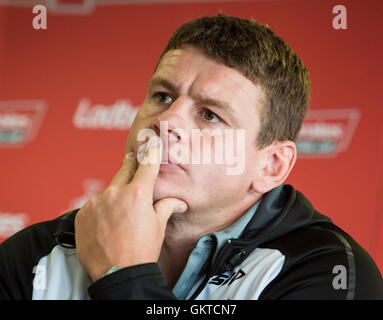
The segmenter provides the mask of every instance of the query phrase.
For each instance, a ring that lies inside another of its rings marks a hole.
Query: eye
[[[159,92],[155,93],[153,97],[154,97],[156,101],[162,104],[171,104],[173,101],[173,97],[170,95],[166,93],[162,92]]]
[[[204,110],[202,113],[204,120],[209,121],[207,122],[217,123],[221,121],[221,119],[214,113],[209,110]]]

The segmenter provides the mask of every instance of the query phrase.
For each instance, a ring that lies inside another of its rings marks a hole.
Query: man
[[[296,161],[296,147],[294,143],[308,108],[310,87],[306,68],[290,48],[267,27],[252,21],[221,15],[191,21],[177,29],[161,56],[148,86],[147,95],[129,133],[123,165],[106,189],[93,197],[81,208],[56,219],[29,227],[4,242],[0,249],[0,297],[5,299],[285,299],[383,299],[382,279],[377,267],[367,253],[346,233],[331,223],[330,219],[318,213],[301,193],[284,183]],[[195,141],[209,140],[209,148],[202,150],[212,156],[212,150],[237,150],[237,158],[232,161],[217,161],[220,153],[215,153],[210,162],[194,161],[202,148]],[[241,163],[238,170],[228,170]]]

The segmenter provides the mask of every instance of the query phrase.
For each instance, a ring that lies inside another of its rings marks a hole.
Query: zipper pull
[[[241,248],[225,263],[224,268],[228,271],[230,271],[240,264],[241,260],[243,260],[244,257],[246,253],[246,250],[243,248]]]

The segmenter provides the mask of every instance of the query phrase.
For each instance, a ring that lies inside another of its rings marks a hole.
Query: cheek
[[[195,183],[198,187],[194,193],[199,199],[203,199],[212,205],[220,206],[225,205],[231,205],[235,202],[240,200],[250,187],[250,183],[247,174],[235,175],[227,175],[226,170],[226,166],[221,166],[212,166],[208,168],[199,167],[195,172],[198,176]]]
[[[201,190],[208,191],[211,193],[219,193],[231,187],[229,185],[237,184],[239,176],[235,177],[227,175],[227,167],[224,165],[211,164],[209,165],[196,165],[192,166],[191,172],[192,174],[194,185],[201,186]]]

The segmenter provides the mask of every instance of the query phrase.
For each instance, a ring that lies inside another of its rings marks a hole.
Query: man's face
[[[255,142],[259,127],[259,111],[262,101],[262,95],[259,87],[236,70],[219,63],[203,54],[197,49],[189,46],[182,49],[172,50],[166,53],[149,83],[146,97],[130,130],[125,151],[141,152],[145,142],[141,139],[145,132],[152,130],[161,138],[165,147],[163,157],[167,158],[168,163],[161,164],[154,191],[154,201],[167,197],[175,197],[186,202],[190,210],[198,211],[221,210],[241,202],[248,194],[252,183],[262,169],[257,161],[262,155],[262,151],[256,149]],[[218,161],[219,156],[215,153],[219,148],[223,155],[223,161]],[[210,140],[208,149],[203,149],[203,143]],[[234,162],[228,163],[229,153]],[[210,152],[211,158],[202,158]],[[200,147],[195,143],[200,141]]]

